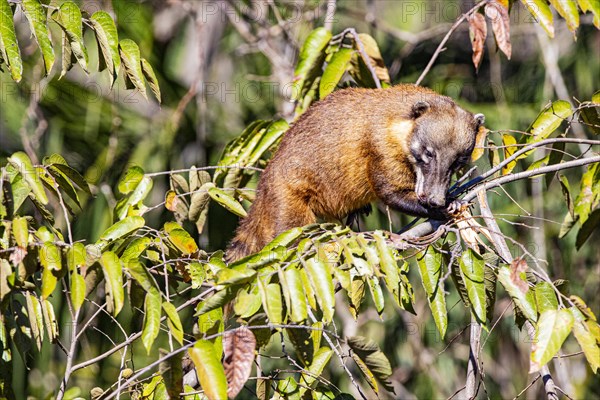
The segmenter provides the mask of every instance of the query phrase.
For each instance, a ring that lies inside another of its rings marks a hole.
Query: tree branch
[[[462,14],[452,26],[440,43],[437,48],[429,62],[417,80],[415,85],[420,85],[423,80],[432,67],[440,53],[444,50],[444,46],[449,39],[452,34],[464,20],[475,12],[481,7],[485,5],[489,0],[483,0],[470,9],[467,13]]]

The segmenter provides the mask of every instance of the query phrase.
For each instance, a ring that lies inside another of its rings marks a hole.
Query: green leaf
[[[547,33],[549,37],[553,38],[554,36],[553,17],[552,12],[548,4],[545,0],[520,0],[526,7],[529,11],[540,24]]]
[[[210,342],[205,340],[199,340],[188,352],[195,366],[199,381],[201,386],[204,391],[204,395],[210,400],[227,400],[227,382],[223,366],[215,351],[214,345]]]
[[[234,306],[234,310],[236,314],[245,319],[250,317],[257,313],[260,308],[262,304],[261,299],[259,292],[258,285],[252,285],[252,289],[249,293],[247,289],[241,289],[238,293],[235,300]]]
[[[204,337],[214,335],[218,335],[209,341],[213,343],[216,354],[219,359],[221,359],[223,352],[223,337],[216,334],[224,332],[224,328],[223,309],[218,308],[199,316],[197,324],[198,330],[200,337]],[[260,298],[259,300],[259,308],[260,306]]]
[[[143,176],[138,183],[137,177],[133,176],[127,187],[128,191],[130,186],[135,186],[135,188],[117,203],[115,211],[117,215],[118,219],[123,219],[129,215],[133,211],[139,213],[139,209],[143,207],[142,202],[151,191],[153,184],[152,179],[148,176]],[[124,179],[127,179],[127,173]]]
[[[363,361],[365,365],[375,378],[389,391],[393,392],[389,378],[392,374],[392,369],[388,359],[387,358],[375,342],[367,338],[359,336],[356,336],[347,338],[347,343],[354,353]]]
[[[502,140],[504,148],[503,147],[504,153],[504,160],[505,160],[512,156],[518,149],[516,139],[512,135],[508,134],[502,134]],[[509,174],[513,170],[516,165],[516,159],[506,164],[502,169],[502,175]]]
[[[542,312],[535,328],[535,333],[533,341],[529,373],[539,372],[544,365],[550,361],[555,354],[559,351],[562,344],[572,330],[574,322],[574,318],[570,311],[566,309],[550,310]]]
[[[550,3],[567,22],[567,27],[571,32],[575,32],[579,26],[579,14],[576,2],[573,0],[549,0]]]
[[[321,257],[312,257],[307,260],[301,259],[303,265],[310,281],[311,285],[314,290],[316,297],[322,312],[323,312],[323,322],[327,323],[331,321],[334,313],[335,300],[334,293],[334,287],[329,264],[324,262]]]
[[[593,372],[597,374],[600,367],[600,346],[593,332],[600,332],[600,328],[596,322],[592,320],[587,320],[586,322],[584,315],[575,306],[568,309],[570,311],[574,318],[573,332],[576,339],[582,349],[587,360]]]
[[[45,299],[49,297],[53,292],[56,287],[57,283],[57,277],[54,275],[53,271],[48,268],[44,268],[42,272],[41,291],[42,298]]]
[[[44,189],[41,178],[39,176],[30,159],[26,153],[20,151],[13,154],[8,158],[8,162],[16,168],[16,169],[21,175],[31,190],[36,199],[43,205],[48,205],[48,198]]]
[[[246,268],[240,268],[224,268],[218,271],[216,275],[216,283],[220,285],[230,285],[248,282],[254,278],[257,274],[257,271],[252,269]]]
[[[111,16],[106,11],[96,11],[90,18],[90,22],[95,32],[99,51],[99,72],[107,68],[109,72],[111,86],[113,85],[117,77],[121,62],[119,57],[118,38],[118,32],[115,24]]]
[[[211,297],[204,301],[198,304],[197,310],[194,316],[198,316],[213,310],[221,307],[230,301],[234,299],[239,289],[238,285],[234,287],[230,286],[215,293]]]
[[[146,294],[144,305],[144,316],[142,332],[142,342],[149,356],[153,344],[160,331],[161,303],[161,298],[159,294],[150,292]]]
[[[290,302],[290,317],[293,322],[299,323],[307,319],[307,302],[305,293],[302,282],[300,271],[293,266],[290,266],[285,269],[284,274],[288,285]]]
[[[268,317],[271,324],[282,324],[284,319],[283,310],[283,303],[280,284],[274,283],[264,284],[259,279],[259,288],[261,295],[263,307]]]
[[[127,245],[127,247],[121,256],[121,259],[125,265],[131,262],[137,261],[143,252],[151,245],[152,241],[149,237],[144,236],[136,238]]]
[[[12,232],[16,242],[19,247],[24,248],[28,246],[29,237],[28,224],[26,217],[15,217],[12,222]]]
[[[73,272],[70,279],[71,283],[70,292],[71,300],[75,311],[79,310],[83,304],[85,300],[86,290],[86,286],[84,277],[77,272]]]
[[[593,23],[596,28],[600,30],[600,3],[596,0],[578,0],[578,3],[583,12],[586,13],[589,11],[591,11],[593,15]]]
[[[348,68],[355,50],[348,48],[340,48],[332,57],[324,71],[319,86],[319,95],[321,99],[332,93]]]
[[[589,165],[586,171],[582,176],[580,186],[580,191],[574,203],[574,213],[578,217],[581,224],[584,224],[590,215],[593,207],[600,195],[596,194],[595,191],[597,192],[600,187],[600,182],[598,177],[594,178],[598,169],[598,163]]]
[[[68,1],[61,4],[60,8],[52,13],[52,18],[61,26],[70,46],[71,51],[84,71],[88,74],[88,56],[83,39],[82,20],[81,12],[78,6],[74,2]]]
[[[134,166],[129,168],[120,180],[119,179],[118,188],[119,192],[123,194],[128,194],[134,191],[139,185],[144,177],[144,170],[138,166]]]
[[[169,327],[169,331],[173,336],[179,343],[179,344],[183,344],[183,336],[184,334],[182,324],[176,308],[173,304],[166,301],[162,302],[162,307],[167,317],[167,323]]]
[[[227,193],[221,189],[216,187],[211,187],[208,191],[210,197],[229,211],[240,217],[246,217],[247,213],[241,204],[235,199]]]
[[[443,284],[441,279],[443,266],[443,255],[432,246],[429,246],[421,258],[417,259],[423,286],[427,294],[428,302],[434,318],[435,323],[442,338],[444,338],[447,327],[447,312]]]
[[[100,240],[103,240],[109,242],[124,238],[132,234],[141,228],[145,225],[145,221],[143,217],[135,216],[131,216],[117,222],[110,227],[105,230],[100,237]]]
[[[146,89],[143,77],[143,71],[141,63],[141,57],[138,45],[133,41],[129,39],[122,39],[119,44],[119,52],[125,71],[127,77],[136,89],[147,99]]]
[[[158,80],[152,67],[150,63],[146,59],[142,58],[141,60],[142,72],[158,102],[161,103],[161,94],[159,85]]]
[[[373,235],[376,243],[376,246],[380,261],[380,266],[383,273],[387,288],[392,294],[397,304],[401,307],[404,307],[400,299],[400,278],[398,269],[398,265],[395,259],[392,249],[388,247],[382,234],[380,231],[376,231]]]
[[[310,388],[314,388],[313,384],[317,381],[317,377],[322,376],[323,371],[332,356],[333,352],[330,348],[326,347],[320,347],[314,355],[313,359],[308,368],[308,373],[303,373],[300,378],[301,387],[300,388],[300,397]]]
[[[112,308],[113,315],[117,316],[124,304],[124,293],[123,286],[122,267],[121,262],[117,256],[117,255],[110,251],[109,251],[102,254],[100,262],[103,270],[106,283],[106,289],[107,295],[109,295],[113,303],[109,303],[109,308]]]
[[[274,146],[277,142],[289,128],[289,124],[285,120],[281,119],[270,123],[264,133],[260,137],[260,139],[249,156],[246,165],[254,165],[263,155],[266,152]]]
[[[27,309],[27,313],[31,330],[31,334],[34,341],[39,351],[40,350],[43,342],[44,337],[43,322],[44,321],[42,308],[40,302],[36,296],[27,292],[25,294]]]
[[[330,32],[324,28],[320,27],[311,32],[304,43],[300,51],[299,60],[294,72],[294,91],[293,96],[294,100],[299,100],[301,97],[301,91],[305,85],[305,81],[312,70],[320,67],[325,56],[324,51],[332,36]]]
[[[526,142],[529,143],[535,143],[545,139],[551,135],[561,124],[561,123],[573,115],[573,111],[569,102],[562,100],[558,100],[546,107],[538,116],[529,129],[531,135],[527,137]]]
[[[139,262],[128,262],[125,266],[126,271],[135,279],[145,292],[160,297],[160,293],[156,282],[152,276],[147,270],[143,264]]]
[[[39,1],[40,0],[24,0],[21,2],[25,15],[29,22],[31,31],[34,35],[40,49],[44,62],[46,77],[50,72],[55,60],[55,55],[51,40],[50,40],[47,22],[46,12]]]
[[[466,287],[469,300],[472,310],[476,318],[479,323],[485,325],[486,321],[486,300],[484,276],[485,264],[484,259],[473,250],[469,249],[462,254],[459,265],[461,276]]]
[[[40,261],[44,269],[59,273],[62,269],[62,255],[60,250],[54,243],[50,242],[45,242],[42,246],[39,253]]]
[[[526,318],[532,321],[537,321],[537,307],[536,307],[534,291],[530,289],[524,290],[521,288],[527,286],[527,281],[524,277],[525,273],[511,273],[511,269],[507,266],[499,267],[498,274],[498,279],[505,289],[510,295],[515,303],[523,313]]]
[[[13,23],[13,14],[8,0],[0,0],[0,56],[7,65],[11,73],[12,79],[16,82],[20,82],[22,77],[22,73],[23,67],[20,52],[17,41],[14,24]]]
[[[537,307],[537,309],[540,314],[548,310],[558,310],[558,302],[554,288],[554,287],[550,282],[542,281],[535,284],[534,290]]]
[[[372,299],[374,304],[377,311],[380,316],[383,312],[384,308],[384,298],[382,290],[377,277],[374,276],[367,278]]]

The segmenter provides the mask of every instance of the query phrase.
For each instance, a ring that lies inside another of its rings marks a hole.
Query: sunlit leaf
[[[42,57],[44,61],[45,75],[48,76],[54,63],[55,57],[54,50],[49,35],[46,13],[39,0],[23,0],[21,4],[30,26],[31,31],[36,39],[41,51]]]
[[[216,187],[213,187],[208,190],[210,197],[229,211],[240,217],[246,217],[247,213],[241,204],[235,199],[227,193],[221,189]]]
[[[506,134],[502,134],[502,140],[504,148],[504,158],[505,160],[512,156],[518,149],[516,145],[517,141],[512,135]],[[516,160],[514,160],[502,167],[502,175],[510,174],[516,165]]]
[[[568,29],[572,32],[575,32],[579,26],[579,13],[577,5],[575,0],[549,0],[550,3],[566,21]]]
[[[459,263],[461,276],[466,287],[469,300],[472,310],[478,321],[480,323],[485,325],[486,319],[486,299],[484,279],[484,275],[485,263],[483,259],[479,254],[469,248],[467,251],[463,252]]]
[[[327,323],[332,319],[334,312],[335,299],[334,294],[334,287],[329,264],[323,261],[318,257],[312,257],[307,260],[302,260],[304,267],[316,296],[318,302],[323,313],[323,322]]]
[[[157,99],[158,103],[161,103],[161,93],[157,78],[153,69],[150,63],[146,59],[142,58],[141,61],[142,70],[143,74],[147,81],[149,85],[151,90]]]
[[[143,79],[143,71],[141,63],[141,57],[138,45],[133,41],[129,39],[124,39],[119,42],[119,52],[126,75],[129,80],[138,91],[146,98],[147,98],[145,83]]]
[[[20,50],[18,46],[13,19],[13,13],[8,0],[0,0],[0,55],[10,70],[12,79],[16,82],[20,82],[22,77],[22,71],[23,69]]]
[[[515,303],[528,320],[537,321],[537,309],[533,290],[528,288],[527,282],[524,278],[525,273],[523,272],[515,271],[511,272],[511,268],[504,266],[499,268],[498,273],[498,279],[505,289],[510,295]]]
[[[30,159],[26,153],[20,151],[13,154],[8,158],[8,162],[13,165],[23,178],[31,190],[37,200],[44,205],[48,204],[48,198],[44,189],[41,178],[38,175],[38,171],[34,168]],[[1,4],[4,0],[0,0]]]
[[[223,400],[227,399],[227,380],[223,366],[220,361],[215,352],[214,346],[211,342],[204,340],[199,340],[188,352],[195,366],[199,381],[206,397],[210,400]]]
[[[558,100],[546,107],[538,116],[529,129],[530,135],[527,139],[527,143],[534,143],[545,139],[553,133],[561,124],[565,120],[572,116],[573,112],[570,103],[564,100]]]
[[[535,297],[537,306],[537,309],[540,314],[548,310],[558,310],[558,302],[554,288],[554,286],[550,283],[545,281],[541,281],[536,284],[534,288]]]
[[[117,255],[110,251],[103,253],[100,261],[104,274],[107,294],[110,295],[112,303],[112,311],[115,316],[120,312],[124,303],[124,293],[123,286],[122,267],[121,262],[117,256]]]
[[[183,344],[183,337],[184,333],[183,331],[183,327],[176,308],[173,304],[166,301],[162,302],[162,308],[167,316],[167,322],[170,332],[179,344]]]
[[[536,20],[552,39],[554,36],[553,17],[552,12],[548,4],[545,0],[520,0],[526,7]]]
[[[306,87],[305,82],[309,76],[311,71],[320,67],[325,57],[325,53],[324,51],[332,36],[330,32],[327,29],[320,27],[311,32],[302,46],[299,56],[299,60],[294,72],[294,88],[293,99],[298,100],[302,98],[303,87]]]
[[[59,8],[52,13],[52,17],[61,27],[68,40],[72,54],[75,56],[79,64],[86,73],[88,73],[88,54],[83,40],[82,19],[81,11],[77,5],[70,1],[68,1],[61,4]]]
[[[101,234],[100,239],[108,242],[124,238],[132,234],[141,228],[145,225],[145,221],[143,217],[135,216],[131,216],[117,222],[107,229]]]
[[[99,51],[99,72],[107,68],[109,72],[110,79],[112,85],[116,79],[121,63],[119,55],[118,43],[119,43],[116,25],[110,15],[104,11],[96,11],[90,18],[90,22],[95,32]]]
[[[574,318],[573,332],[576,339],[582,349],[587,360],[593,372],[597,373],[600,368],[600,328],[596,322],[592,320],[586,320],[583,314],[575,307],[568,308]],[[594,330],[598,335],[594,335]]]
[[[533,340],[530,364],[530,373],[538,372],[559,350],[562,344],[573,328],[574,318],[570,311],[565,309],[558,310],[548,310],[542,313],[535,327],[535,334]]]
[[[324,71],[319,84],[319,95],[321,99],[324,98],[332,92],[340,81],[350,64],[354,50],[349,48],[340,48],[332,57]]]
[[[160,331],[161,303],[161,297],[156,293],[147,293],[145,298],[144,307],[144,316],[141,340],[149,356],[153,344]]]
[[[300,390],[300,395],[304,394],[308,388],[312,388],[315,382],[317,382],[317,377],[321,376],[325,367],[326,367],[333,353],[333,351],[328,347],[320,347],[314,355],[313,360],[308,367],[308,373],[301,375],[300,382],[302,384]]]
[[[424,254],[418,260],[418,264],[422,282],[427,295],[428,302],[434,318],[435,323],[442,338],[445,336],[447,325],[447,312],[443,284],[441,279],[443,267],[443,255],[432,246],[429,246]]]

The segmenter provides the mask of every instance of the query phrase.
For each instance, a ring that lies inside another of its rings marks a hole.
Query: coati
[[[461,108],[450,98],[416,85],[403,84],[385,89],[369,89],[351,88],[336,91],[310,107],[285,134],[277,151],[260,178],[256,198],[247,216],[241,223],[227,252],[227,260],[233,261],[260,250],[279,233],[292,228],[316,222],[317,218],[341,220],[345,216],[377,199],[394,209],[412,215],[443,220],[459,204],[446,196],[452,174],[469,161],[479,127],[485,122],[482,114],[475,115]]]

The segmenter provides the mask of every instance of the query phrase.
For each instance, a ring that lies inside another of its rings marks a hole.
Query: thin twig
[[[432,67],[440,53],[444,50],[444,46],[449,39],[452,34],[464,20],[475,12],[481,7],[485,5],[489,0],[484,0],[478,3],[467,12],[461,15],[457,20],[452,26],[440,43],[437,48],[429,62],[417,80],[415,85],[420,85],[423,80]]]

